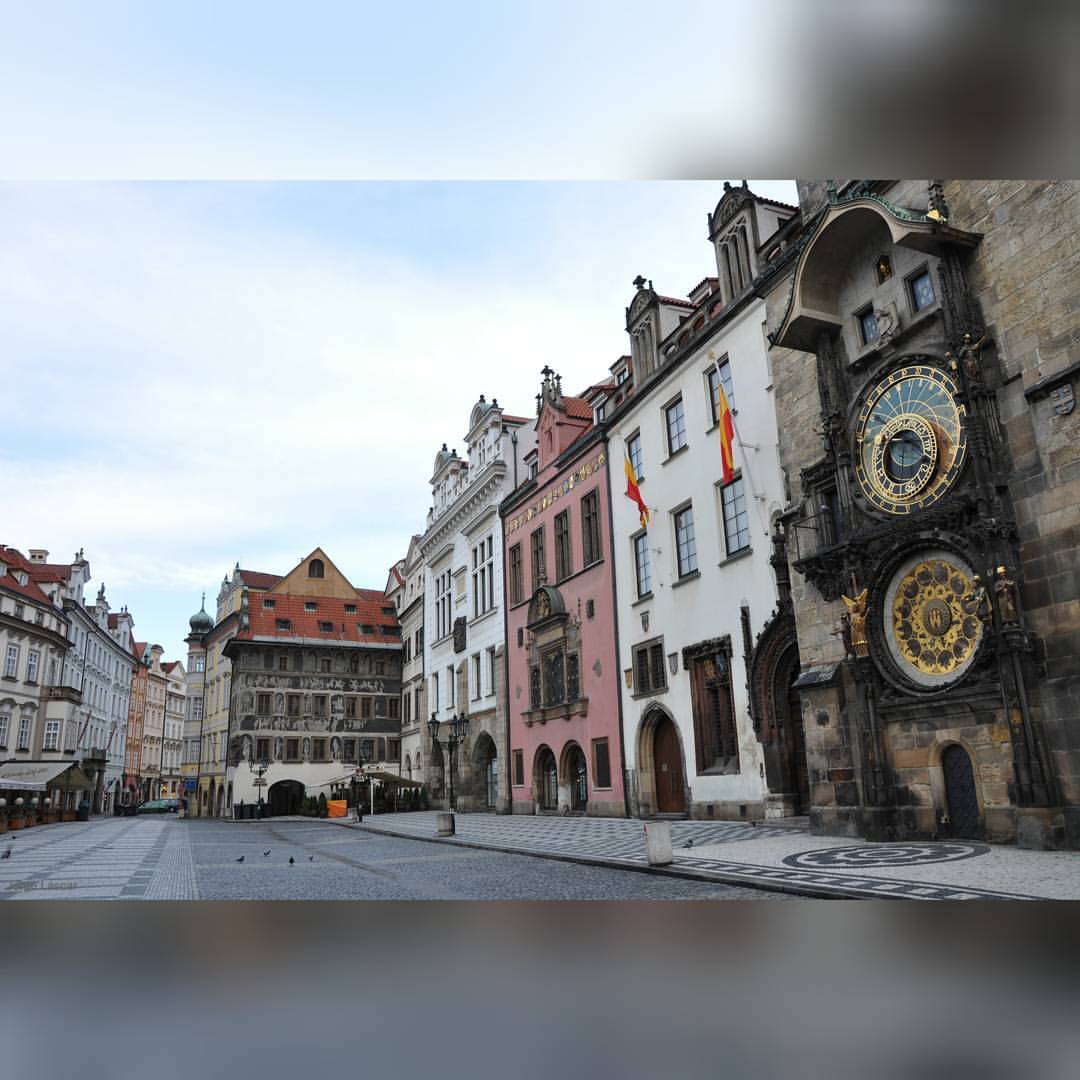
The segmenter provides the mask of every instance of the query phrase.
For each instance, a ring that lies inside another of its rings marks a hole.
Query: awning
[[[0,764],[0,789],[9,790],[46,791],[50,785],[55,786],[61,774],[69,771],[69,775],[63,777],[62,782],[70,788],[91,790],[93,786],[91,782],[77,765],[63,761],[20,761]]]
[[[383,771],[373,770],[371,771],[365,771],[363,779],[373,779],[403,787],[414,787],[419,788],[424,786],[421,782],[408,779]]]

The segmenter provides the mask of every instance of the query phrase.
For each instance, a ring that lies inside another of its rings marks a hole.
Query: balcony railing
[[[806,515],[792,521],[792,527],[789,531],[789,538],[793,538],[795,559],[796,563],[808,559],[836,546],[843,541],[835,514],[827,507],[814,514]]]

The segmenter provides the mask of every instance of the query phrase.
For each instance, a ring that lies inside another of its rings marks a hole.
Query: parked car
[[[139,805],[136,810],[136,814],[163,813],[176,813],[179,806],[179,800],[174,798],[163,798],[165,799],[150,800]]]

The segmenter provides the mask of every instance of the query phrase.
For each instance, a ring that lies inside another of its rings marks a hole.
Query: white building
[[[778,591],[770,561],[772,520],[785,503],[765,331],[765,307],[752,286],[783,225],[796,209],[756,197],[744,187],[728,189],[709,220],[718,276],[703,280],[685,300],[660,296],[642,277],[626,314],[632,352],[612,369],[624,400],[606,405],[611,455],[625,454],[633,463],[642,497],[652,516],[643,529],[636,503],[625,496],[625,469],[610,468],[624,739],[630,808],[640,816],[668,813],[703,818],[756,818],[803,811],[795,778],[777,778],[766,744],[750,695],[755,640],[776,614]],[[724,484],[718,419],[718,380],[724,386],[735,420],[734,479]]]
[[[411,538],[407,555],[392,568],[387,587],[387,597],[396,607],[402,635],[401,748],[400,774],[407,779],[423,780],[422,727],[426,726],[427,716],[425,706],[426,697],[424,661],[424,569],[419,534]]]
[[[497,691],[503,687],[504,630],[501,521],[497,510],[502,499],[528,477],[525,456],[536,443],[532,419],[505,414],[495,399],[488,403],[482,394],[470,415],[465,458],[443,445],[436,457],[431,481],[432,505],[419,546],[424,572],[423,668],[428,691],[420,720],[421,766],[419,778],[428,783],[435,801],[445,804],[450,792],[445,751],[431,742],[426,721],[433,712],[443,724],[459,713],[469,717],[466,741],[457,748],[454,788],[457,808],[510,810],[505,765],[507,758],[505,704]]]
[[[25,596],[12,599],[11,616],[33,621],[34,630],[17,634],[9,626],[3,643],[4,681],[8,688],[9,729],[18,722],[13,734],[15,752],[79,763],[92,784],[91,801],[93,813],[111,812],[124,774],[128,703],[134,660],[131,648],[132,616],[124,609],[111,615],[102,585],[93,606],[84,604],[84,589],[91,576],[90,566],[80,551],[71,564],[48,563],[48,551],[32,548],[27,559],[12,548],[0,548],[0,561],[10,568],[12,587],[20,586]],[[17,700],[10,689],[21,684]],[[30,699],[37,699],[37,708],[30,708]],[[56,637],[61,633],[66,640],[63,646]]]
[[[180,660],[162,663],[162,670],[166,678],[163,739],[159,795],[163,797],[178,798],[182,793],[183,780],[181,770],[186,708],[186,673]]]

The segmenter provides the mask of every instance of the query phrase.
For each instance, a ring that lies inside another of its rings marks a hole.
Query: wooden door
[[[654,770],[658,813],[686,813],[686,796],[679,739],[673,723],[669,718],[663,717],[657,725],[654,736]]]
[[[947,830],[949,835],[960,838],[980,838],[983,832],[971,760],[965,749],[956,743],[947,747],[942,755],[941,763],[945,787],[949,820]]]

